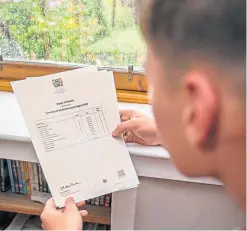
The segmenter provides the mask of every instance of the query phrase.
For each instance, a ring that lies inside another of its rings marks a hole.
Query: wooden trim
[[[67,64],[67,65],[62,64],[50,63],[25,62],[24,62],[6,61],[0,63],[1,67],[2,65],[2,70],[0,70],[0,80],[20,80],[26,78],[24,77],[29,77],[42,76],[60,72],[71,70],[82,67],[85,67],[85,65],[71,65]],[[130,75],[126,70],[122,69],[102,68],[98,68],[100,69],[113,70],[115,81],[116,89],[121,90],[130,90],[134,91],[147,92],[148,89],[147,84],[147,78],[145,74],[140,72],[135,72]]]
[[[10,81],[6,80],[1,80],[0,78],[0,91],[4,91],[11,92],[13,91],[11,85],[10,86]]]
[[[147,93],[143,92],[128,91],[122,90],[117,90],[117,97],[119,102],[137,103],[140,104],[147,104],[149,103]]]
[[[148,103],[148,99],[147,94],[146,92],[130,91],[124,90],[117,90],[117,98],[119,102],[137,103],[142,104],[146,104]],[[10,82],[10,80],[1,80],[0,78],[0,91],[4,91],[11,92],[13,91]]]
[[[36,202],[30,200],[29,197],[23,195],[10,193],[0,193],[0,210],[3,211],[28,214],[36,215],[40,215],[42,213],[44,206],[43,204]],[[89,222],[105,224],[110,225],[111,223],[111,208],[103,207],[104,206],[85,205],[85,209],[88,211],[88,215],[84,219],[85,222]]]

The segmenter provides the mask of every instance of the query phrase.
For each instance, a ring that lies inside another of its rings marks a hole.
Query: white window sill
[[[13,93],[4,92],[0,92],[0,111],[1,109],[0,118],[0,158],[4,158],[17,159],[25,161],[32,161],[37,162],[37,157],[33,148],[30,137],[23,118],[17,102]],[[149,177],[173,180],[183,181],[207,184],[220,185],[222,183],[210,178],[188,178],[179,173],[172,164],[168,152],[160,146],[151,147],[135,144],[127,144],[128,149],[134,163],[137,172],[139,176]],[[152,117],[152,113],[150,105],[126,103],[119,103],[119,107],[122,108],[134,109],[142,112]]]

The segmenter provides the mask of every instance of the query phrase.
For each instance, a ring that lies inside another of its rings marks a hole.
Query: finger
[[[130,120],[134,118],[140,118],[146,115],[142,113],[135,110],[129,109],[122,109],[124,110],[120,110],[120,117],[122,122],[125,121]]]
[[[118,137],[122,135],[126,130],[130,130],[134,132],[136,130],[140,127],[140,123],[139,120],[135,119],[131,119],[131,120],[124,122],[123,122],[117,126],[117,128],[113,131],[112,135],[114,136],[112,137]]]
[[[120,118],[122,122],[125,121],[130,120],[131,116],[131,114],[134,112],[131,110],[125,109],[121,109],[123,110],[120,110]]]
[[[127,143],[131,142],[127,136],[124,136],[123,138],[125,143]]]
[[[127,133],[127,137],[126,142],[133,142],[134,133],[132,131],[128,131]]]
[[[88,215],[88,212],[86,210],[82,210],[80,211],[79,211],[82,217],[84,217]]]
[[[85,205],[85,201],[81,201],[81,202],[76,203],[77,207],[81,207]]]
[[[42,222],[42,226],[41,224],[43,230],[45,230],[45,227],[43,223]]]
[[[124,137],[123,137],[125,142],[128,143],[129,142],[133,142],[134,140],[134,133],[132,131],[128,131]]]
[[[73,211],[78,211],[78,209],[75,202],[73,198],[70,197],[66,199],[64,213],[70,212]]]

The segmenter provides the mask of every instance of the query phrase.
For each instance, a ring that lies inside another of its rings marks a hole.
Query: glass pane
[[[44,60],[68,62],[88,64],[95,64],[101,66],[112,66],[116,67],[125,66],[129,64],[140,67],[142,66],[143,58],[145,51],[145,45],[140,33],[137,23],[137,8],[134,0],[0,0],[0,44],[1,52],[4,58],[28,60]]]

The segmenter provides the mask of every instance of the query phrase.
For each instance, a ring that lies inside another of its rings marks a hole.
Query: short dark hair
[[[155,46],[157,51],[161,51],[166,46],[172,49],[172,51],[185,52],[195,51],[197,53],[205,52],[209,55],[216,56],[220,59],[224,59],[228,61],[240,61],[245,63],[246,45],[246,0],[152,0],[147,13],[141,12],[144,7],[146,0],[139,0],[141,18],[148,17],[148,20],[144,20],[142,28],[145,37]],[[148,14],[148,16],[143,14]]]

